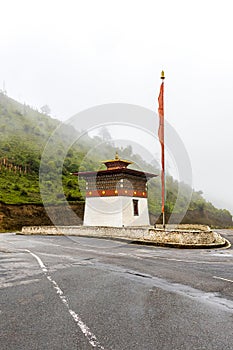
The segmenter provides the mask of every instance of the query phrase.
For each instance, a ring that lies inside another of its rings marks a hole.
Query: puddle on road
[[[214,253],[216,252],[211,252],[210,256],[211,254],[211,256],[220,257],[233,257],[233,253],[225,252],[226,251],[222,252],[218,252]]]

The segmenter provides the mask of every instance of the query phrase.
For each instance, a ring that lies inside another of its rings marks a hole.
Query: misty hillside
[[[130,167],[140,168],[153,173],[159,174],[158,164],[147,164],[140,155],[134,154],[131,145],[121,148],[116,147],[110,135],[104,135],[104,130],[97,136],[90,138],[87,134],[81,135],[81,131],[77,131],[72,127],[35,110],[29,106],[21,104],[0,92],[0,201],[7,203],[42,203],[39,185],[39,169],[43,177],[42,191],[44,201],[51,203],[58,203],[64,201],[63,192],[68,201],[72,203],[84,201],[77,177],[70,175],[71,172],[100,169],[100,160],[113,158],[117,150],[122,159],[128,159],[136,163]],[[230,213],[226,210],[219,210],[205,200],[200,192],[193,192],[186,222],[192,221],[221,226],[230,226],[232,222]],[[166,211],[169,215],[173,210],[177,198],[178,188],[182,187],[182,197],[176,210],[178,215],[182,210],[182,201],[184,204],[188,187],[174,180],[170,175],[166,177]],[[159,215],[161,206],[160,200],[161,194],[160,181],[158,177],[149,182],[149,209],[152,214]],[[70,140],[74,141],[71,147],[68,147]],[[98,147],[98,145],[104,141],[104,147]],[[58,181],[62,177],[62,186]]]

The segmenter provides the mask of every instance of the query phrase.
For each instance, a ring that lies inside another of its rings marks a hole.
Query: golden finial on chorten
[[[108,170],[117,169],[127,168],[128,165],[133,163],[133,162],[126,160],[121,159],[118,154],[118,152],[116,152],[115,155],[115,159],[105,160],[107,161],[102,161],[103,164],[105,164]]]
[[[116,150],[115,159],[116,160],[120,160],[119,156],[117,151]]]
[[[163,69],[161,72],[161,79],[165,79],[165,75]]]

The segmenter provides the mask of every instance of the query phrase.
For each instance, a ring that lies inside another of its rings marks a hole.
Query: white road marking
[[[47,268],[42,261],[38,256],[27,249],[23,249],[25,251],[32,255],[37,261],[40,267],[48,280],[52,283],[53,287],[56,291],[64,305],[66,306],[70,314],[82,332],[88,340],[92,347],[99,349],[104,350],[104,348],[97,340],[96,336],[91,332],[89,328],[81,319],[78,314],[73,311],[70,307],[66,297],[63,292],[58,285],[55,280],[53,280],[51,276],[48,274],[48,270]]]
[[[221,277],[215,276],[213,276],[213,278],[222,280],[233,283],[233,280],[226,279]]]

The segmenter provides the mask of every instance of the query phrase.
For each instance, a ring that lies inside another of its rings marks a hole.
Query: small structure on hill
[[[134,226],[146,226],[150,224],[148,211],[147,188],[147,181],[158,175],[127,168],[133,162],[126,160],[121,160],[116,152],[115,159],[103,161],[107,169],[98,171],[82,172],[73,173],[73,175],[79,176],[86,180],[86,197],[83,226],[111,226],[115,227]]]

